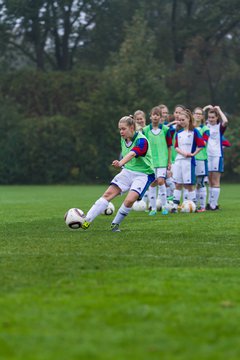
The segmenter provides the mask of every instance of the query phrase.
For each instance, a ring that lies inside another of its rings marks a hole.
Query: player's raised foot
[[[151,210],[148,215],[151,216],[153,216],[157,214],[157,211],[155,210]]]
[[[112,223],[110,229],[112,232],[120,232],[121,231],[119,227],[119,224],[116,224]]]
[[[81,228],[85,230],[88,229],[91,223],[85,220],[82,224],[81,227]]]
[[[162,208],[162,215],[168,215],[169,211],[165,208]]]

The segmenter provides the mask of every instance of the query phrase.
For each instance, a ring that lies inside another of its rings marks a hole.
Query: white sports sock
[[[167,196],[173,196],[173,192],[175,188],[175,184],[172,177],[166,179],[167,191]]]
[[[209,186],[209,190],[208,201],[209,205],[211,201],[212,191],[212,187]]]
[[[123,220],[128,214],[130,212],[132,208],[128,208],[123,204],[122,204],[117,213],[113,221],[111,222],[115,224],[120,224]]]
[[[188,190],[184,188],[183,191],[183,201],[190,199],[188,198],[189,192]]]
[[[214,208],[218,205],[218,201],[220,193],[220,188],[212,188],[212,193],[210,205],[213,209]]]
[[[188,191],[188,200],[190,200],[194,202],[195,204],[196,202],[196,191],[194,190],[192,191]]]
[[[149,205],[151,208],[151,210],[155,210],[156,212],[156,187],[154,187],[150,186],[149,189]]]
[[[144,195],[143,198],[144,201],[147,205],[148,203],[148,190],[147,190]]]
[[[201,187],[203,188],[198,189],[199,198],[199,202],[201,209],[205,209],[206,205],[207,191],[206,187]]]
[[[167,193],[165,184],[161,185],[158,188],[158,196],[161,200],[161,203],[163,207],[166,206],[167,200]]]
[[[180,190],[175,189],[173,195],[173,201],[175,202],[176,201],[178,205],[180,203],[181,195],[182,191]]]
[[[196,202],[197,206],[199,202],[200,204],[200,189],[196,188]]]
[[[86,220],[90,222],[91,222],[107,208],[109,202],[104,198],[102,197],[98,199],[92,207],[91,207],[86,216]]]

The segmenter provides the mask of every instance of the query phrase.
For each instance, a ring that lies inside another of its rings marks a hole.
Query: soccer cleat
[[[168,196],[167,199],[169,201],[173,201],[173,196]]]
[[[155,210],[151,210],[148,215],[151,216],[153,216],[157,214],[157,211]]]
[[[211,205],[209,210],[214,211],[218,210],[218,208],[217,207],[213,208],[212,209]]]
[[[207,210],[203,208],[200,208],[195,211],[198,213],[205,212]]]
[[[110,230],[113,232],[120,232],[121,230],[119,228],[119,224],[116,224],[112,223],[111,226]]]
[[[168,215],[169,211],[165,208],[163,208],[162,211],[162,215]]]
[[[82,224],[81,227],[81,228],[85,230],[88,229],[91,223],[85,220]]]
[[[211,210],[209,202],[206,206],[206,210]]]
[[[174,209],[171,209],[171,213],[178,213],[178,210],[176,208],[172,208]]]

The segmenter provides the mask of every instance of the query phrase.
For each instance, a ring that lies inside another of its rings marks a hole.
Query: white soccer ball
[[[182,203],[181,208],[181,212],[186,213],[194,213],[196,210],[196,205],[193,201],[189,200],[186,200]]]
[[[135,201],[132,208],[133,208],[134,211],[145,211],[147,208],[147,206],[144,200],[139,200],[141,201]]]
[[[114,207],[113,203],[109,202],[107,207],[103,212],[102,214],[107,215],[111,215],[113,214],[115,210],[115,205]]]
[[[66,225],[72,229],[79,229],[84,221],[85,220],[85,216],[83,211],[80,209],[76,208],[72,208],[68,210],[65,215],[64,218]]]
[[[158,211],[161,211],[162,207],[161,199],[157,198],[156,202],[156,206]]]

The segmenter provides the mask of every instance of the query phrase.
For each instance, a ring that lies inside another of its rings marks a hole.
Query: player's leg
[[[173,194],[173,200],[174,206],[172,210],[171,211],[172,213],[176,213],[180,204],[181,197],[182,193],[183,182],[182,171],[182,160],[176,160],[174,166],[174,174],[175,188]]]
[[[87,229],[90,225],[92,221],[106,209],[110,201],[114,198],[121,193],[121,189],[118,186],[114,185],[110,185],[103,195],[95,202],[89,210],[86,215],[86,218],[82,226],[83,229]]]
[[[162,208],[162,213],[163,215],[167,215],[168,214],[167,205],[167,193],[165,181],[167,173],[167,169],[165,168],[158,168],[157,170],[157,174],[158,192],[158,198],[160,199]]]
[[[196,192],[196,196],[197,204],[199,204],[199,207],[197,211],[201,212],[204,211],[205,211],[206,205],[207,191],[204,180],[205,176],[197,176]]]
[[[150,209],[149,216],[156,215],[157,211],[156,199],[157,197],[157,181],[154,181],[149,187],[148,191],[149,195],[149,206],[151,210]]]
[[[129,172],[125,169],[123,169],[120,173],[115,176],[111,182],[110,186],[108,188],[100,198],[95,202],[86,215],[86,217],[85,221],[82,225],[82,229],[86,229],[90,226],[91,222],[107,208],[109,201],[110,201],[122,192],[128,191],[131,185],[131,179],[129,175]]]
[[[142,198],[147,190],[149,186],[153,181],[155,177],[152,173],[152,175],[141,174],[139,175],[133,175],[132,182],[130,189],[123,203],[120,207],[115,217],[112,222],[111,226],[111,230],[115,232],[120,231],[119,226],[124,219],[129,213],[130,212],[135,201]]]
[[[219,172],[213,172],[212,175],[212,180],[211,178],[212,183],[210,200],[209,205],[210,203],[210,209],[212,210],[216,210],[218,207],[218,201],[220,194],[220,181],[221,173]]]
[[[223,172],[224,168],[223,158],[221,157],[209,157],[209,205],[208,209],[210,210],[214,210],[218,209],[218,201],[220,194],[220,183],[221,173]]]

